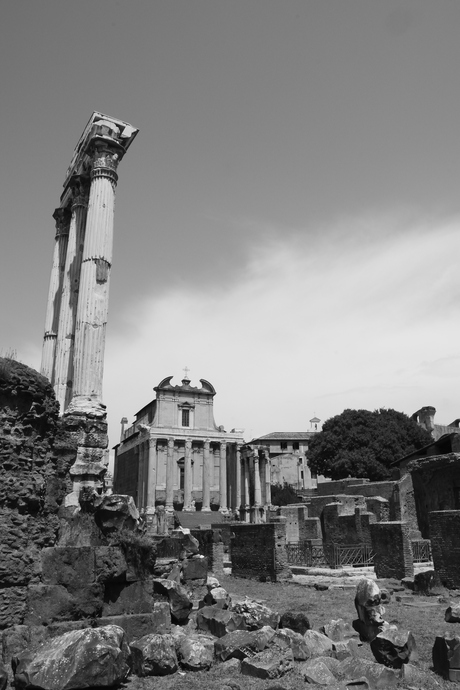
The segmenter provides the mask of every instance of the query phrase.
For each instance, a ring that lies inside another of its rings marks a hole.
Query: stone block
[[[178,657],[181,665],[185,670],[193,671],[208,670],[211,666],[214,660],[214,641],[208,637],[197,635],[192,635],[181,639],[178,646]]]
[[[198,629],[211,634],[218,638],[222,637],[228,633],[238,629],[247,629],[242,615],[228,610],[225,610],[217,606],[209,606],[200,609],[198,612],[196,622]]]
[[[451,671],[460,670],[460,636],[448,633],[441,636],[436,637],[432,652],[433,667],[435,672],[442,676],[446,679],[450,679]]]
[[[400,669],[403,664],[416,661],[418,657],[417,655],[415,639],[410,631],[393,628],[387,628],[378,634],[371,642],[371,649],[378,663],[394,669]]]
[[[279,624],[280,628],[288,628],[294,631],[303,635],[305,632],[311,628],[311,626],[307,615],[302,612],[287,611],[281,615]]]
[[[333,644],[331,640],[323,634],[313,630],[308,630],[304,635],[308,648],[310,657],[321,656],[332,656],[333,652]]]
[[[194,580],[199,579],[206,579],[208,571],[208,559],[202,556],[198,557],[188,558],[183,561],[182,568],[182,574],[184,581]]]
[[[302,674],[307,682],[322,686],[328,686],[335,682],[335,677],[326,665],[320,659],[314,659],[302,665]]]
[[[399,680],[399,672],[393,669],[388,668],[382,665],[363,658],[359,658],[349,657],[341,662],[337,670],[337,676],[345,679],[354,680],[361,679],[363,676],[368,682],[370,687],[376,690],[389,690],[392,688],[396,688]]]
[[[123,631],[115,626],[109,626],[102,630],[91,628],[69,632],[44,644],[34,653],[27,650],[13,660],[13,666],[16,688],[44,688],[50,690],[54,688],[85,688],[97,686],[108,687],[120,685],[126,678],[130,669],[130,651]]]
[[[95,558],[95,579],[99,582],[117,582],[126,580],[127,565],[126,559],[120,547],[112,546],[99,546],[94,548]]]
[[[233,658],[244,659],[249,653],[263,651],[273,639],[275,632],[269,625],[260,630],[252,631],[238,630],[231,632],[215,641],[215,647],[216,655],[223,661]]]
[[[62,585],[71,590],[80,588],[89,584],[95,581],[95,566],[94,549],[91,547],[52,547],[43,549],[41,553],[42,573],[42,579],[44,584],[49,585]]]
[[[172,635],[166,635],[152,634],[139,639],[130,645],[133,662],[133,673],[139,677],[154,676],[162,676],[174,673],[178,667],[178,663],[175,646],[175,642]]]
[[[107,625],[116,625],[121,627],[126,633],[129,643],[142,637],[149,634],[164,634],[170,631],[164,629],[168,626],[164,619],[163,611],[154,611],[155,612],[148,614],[138,614],[106,617],[95,619],[96,626],[101,627]]]
[[[447,608],[445,614],[445,621],[452,623],[460,623],[460,604],[456,604],[452,605]]]
[[[121,583],[117,582],[107,583],[105,587],[104,603],[102,613],[103,616],[112,616],[128,614],[151,613],[152,611],[154,602],[164,597],[153,592],[153,581],[138,581],[131,583]],[[163,598],[167,601],[166,597]]]
[[[460,510],[447,510],[445,511],[433,511],[429,513],[430,535],[434,568],[439,576],[441,584],[449,589],[455,589],[460,588],[460,550],[458,546],[458,536],[460,532]]]
[[[23,623],[27,607],[27,587],[11,587],[0,590],[0,630],[14,625],[19,625]]]
[[[61,585],[40,585],[30,585],[27,589],[27,599],[26,612],[23,620],[26,625],[47,625],[55,621],[70,620],[74,619],[76,615],[75,603],[73,598],[66,588]]]
[[[243,659],[240,669],[242,675],[250,676],[263,679],[273,679],[281,677],[293,669],[294,665],[292,651],[288,650],[281,652],[274,653],[270,648],[251,657]]]

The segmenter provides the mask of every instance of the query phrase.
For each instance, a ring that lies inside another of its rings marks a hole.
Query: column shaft
[[[269,506],[271,505],[271,466],[270,459],[268,454],[266,454],[265,479],[266,484],[265,499],[266,505]]]
[[[219,493],[220,511],[227,511],[227,475],[226,452],[226,443],[221,441],[220,446],[220,460],[219,483]]]
[[[191,449],[192,445],[191,440],[187,439],[185,442],[184,467],[184,496],[183,511],[191,510],[192,506],[191,504],[192,498],[192,474],[191,453]]]
[[[149,508],[155,508],[157,477],[157,448],[156,439],[150,438],[148,444],[148,478],[147,497],[146,506]]]
[[[138,447],[139,452],[138,455],[138,476],[137,499],[137,507],[140,512],[143,508],[143,497],[144,475],[144,443],[142,442]]]
[[[97,148],[94,156],[83,253],[76,323],[74,360],[75,364],[74,387],[74,398],[89,398],[101,403],[102,397],[103,362],[104,356],[106,327],[108,308],[109,280],[112,261],[113,227],[115,188],[117,179],[116,170],[118,162],[118,153],[107,147]]]
[[[259,507],[261,503],[261,481],[260,474],[259,457],[258,452],[256,449],[254,452],[254,506]]]
[[[174,476],[173,472],[174,468],[174,438],[170,438],[168,441],[167,454],[166,477],[166,501],[165,509],[169,512],[173,512],[174,483]]]
[[[203,460],[202,493],[202,511],[208,512],[211,510],[210,505],[210,497],[211,475],[211,465],[210,444],[210,440],[205,440],[203,446]]]
[[[88,200],[88,184],[83,180],[79,180],[74,187],[74,193],[63,281],[58,333],[56,348],[54,386],[56,397],[60,405],[61,415],[65,410],[72,399],[74,364],[73,358],[74,352],[75,330],[80,278]]]
[[[47,307],[45,319],[45,330],[42,354],[41,373],[45,376],[54,384],[54,377],[56,346],[59,322],[62,289],[68,238],[68,228],[70,216],[68,209],[64,208],[57,208],[52,216],[56,222],[56,233],[48,295]]]
[[[236,444],[235,474],[235,506],[232,507],[239,512],[241,503],[241,456],[240,445]]]
[[[244,499],[245,521],[248,522],[250,521],[250,481],[249,460],[246,456],[242,461],[243,475],[244,495]]]

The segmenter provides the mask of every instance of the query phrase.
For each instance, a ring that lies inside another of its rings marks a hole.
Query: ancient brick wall
[[[376,521],[375,515],[366,511],[361,507],[355,508],[354,514],[341,514],[342,504],[338,503],[333,503],[324,506],[322,521],[324,542],[328,544],[345,545],[362,545],[371,546],[370,524]]]
[[[409,466],[414,489],[415,504],[419,527],[423,538],[431,538],[430,531],[430,520],[429,516],[432,511],[460,510],[460,454],[456,453],[415,460]]]
[[[353,495],[338,494],[332,495],[312,496],[308,509],[308,513],[309,517],[316,517],[320,518],[325,505],[332,503],[339,503],[343,506],[342,513],[353,514],[356,506],[366,507],[364,497],[356,493]]]
[[[399,521],[392,521],[390,522],[376,522],[370,525],[370,530],[374,554],[374,570],[378,578],[397,578],[410,577],[414,575],[413,558],[410,536],[411,528],[407,523]]]
[[[59,464],[53,452],[54,439],[58,425],[58,407],[50,383],[37,372],[22,364],[8,359],[0,358],[0,629],[22,620],[26,607],[28,583],[38,583],[40,576],[40,549],[56,544],[59,521],[57,513],[61,501],[66,492],[65,474],[67,469],[64,462]]]
[[[429,520],[432,552],[434,567],[443,585],[450,589],[456,589],[460,588],[460,510],[446,510],[444,511],[433,511],[429,513]]]
[[[80,503],[64,505],[63,498],[73,489],[69,469],[74,465],[78,448],[89,453],[95,448],[105,449],[107,443],[106,424],[88,415],[58,417],[58,408],[50,382],[35,371],[17,362],[0,358],[0,632],[4,661],[23,649],[71,629],[88,627],[90,618],[95,625],[119,624],[124,628],[130,637],[138,637],[170,624],[169,608],[164,596],[154,594],[152,578],[154,559],[150,543],[132,533],[117,532],[121,546],[109,545],[113,538],[103,533],[101,519],[110,530],[119,519],[122,525],[135,525],[136,519],[130,514],[128,502],[119,497],[118,512],[112,510],[117,497],[112,495],[107,502],[96,493],[82,494]]]
[[[231,558],[232,562],[232,574],[236,576],[254,578],[264,577],[268,580],[276,581],[290,576],[287,560],[286,545],[286,528],[283,518],[278,518],[279,522],[255,524],[232,524]]]

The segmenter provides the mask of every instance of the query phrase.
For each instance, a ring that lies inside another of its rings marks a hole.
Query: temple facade
[[[244,442],[241,431],[233,429],[230,433],[214,423],[213,400],[216,392],[212,384],[200,378],[201,387],[193,387],[186,374],[180,385],[172,385],[172,376],[164,378],[154,389],[156,397],[136,413],[133,425],[125,429],[123,418],[120,443],[115,447],[114,492],[129,494],[133,497],[140,511],[147,514],[154,512],[155,506],[164,505],[166,512],[170,513],[174,510],[209,512],[213,509],[228,514],[241,508],[241,463],[240,450]]]

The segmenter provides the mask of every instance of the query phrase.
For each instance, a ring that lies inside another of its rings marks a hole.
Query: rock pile
[[[182,672],[207,670],[216,664],[222,664],[223,671],[275,681],[294,670],[307,682],[337,688],[394,688],[401,678],[401,666],[414,658],[415,645],[411,634],[388,627],[373,638],[371,645],[378,662],[361,657],[359,648],[362,644],[352,626],[343,619],[333,620],[323,626],[321,631],[313,630],[305,616],[289,610],[280,616],[260,602],[245,598],[234,602],[214,577],[207,580],[206,593],[193,611],[190,594],[181,584],[166,578],[153,579],[153,588],[168,596],[170,617],[161,629],[153,633],[130,635],[116,625],[72,631],[45,643],[37,650],[26,649],[13,657],[16,687],[26,690],[64,690],[95,686],[108,687],[123,682],[130,671],[139,677],[162,676]],[[418,671],[412,665],[406,676],[413,677]],[[357,589],[362,592],[363,584]]]

